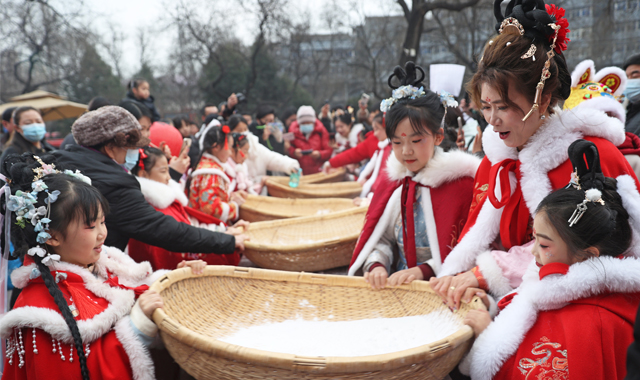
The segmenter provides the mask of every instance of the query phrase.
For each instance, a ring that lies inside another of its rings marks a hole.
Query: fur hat
[[[132,114],[123,108],[118,106],[105,106],[96,110],[85,113],[75,121],[71,128],[73,136],[79,145],[89,147],[98,145],[114,138],[119,133],[126,133],[135,129],[141,130],[140,124]],[[142,137],[136,144],[137,147],[146,146],[149,142],[148,138]]]
[[[314,123],[316,120],[316,115],[315,111],[312,106],[302,106],[298,109],[297,114],[297,120],[299,124],[310,123]]]

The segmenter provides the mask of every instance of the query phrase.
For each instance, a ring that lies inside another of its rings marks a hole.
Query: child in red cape
[[[220,220],[187,206],[188,200],[181,185],[170,178],[169,165],[164,153],[159,149],[151,147],[140,149],[140,159],[132,171],[140,185],[141,191],[145,198],[156,210],[172,217],[178,221],[184,223],[218,232],[226,232],[242,239],[241,234],[242,230],[236,227],[242,226],[247,227],[248,223],[240,221],[234,226],[229,228]],[[128,248],[129,255],[138,262],[149,261],[154,269],[172,269],[183,260],[203,260],[210,265],[237,265],[241,258],[238,252],[231,254],[197,254],[185,252],[172,252],[168,250],[131,239]]]
[[[637,223],[630,215],[637,215],[640,205],[640,198],[635,187],[634,179],[627,175],[615,179],[605,178],[601,171],[598,150],[594,142],[579,139],[568,148],[571,161],[577,171],[577,175],[568,186],[552,193],[543,199],[538,206],[534,222],[534,243],[532,252],[540,271],[530,270],[518,289],[501,300],[497,305],[502,309],[493,323],[488,312],[472,311],[464,321],[471,326],[478,337],[470,353],[461,366],[461,371],[470,374],[472,379],[559,379],[622,380],[626,373],[625,363],[627,348],[633,340],[633,326],[640,299],[640,262],[637,258],[638,246],[632,244],[633,236],[630,222]],[[473,294],[485,295],[479,289],[468,288],[465,297],[468,302]]]
[[[11,240],[15,248],[14,254],[24,257],[24,266],[12,272],[13,284],[22,290],[12,310],[3,315],[0,321],[0,336],[8,341],[4,363],[3,379],[149,379],[155,378],[152,362],[146,347],[152,342],[158,328],[150,319],[155,309],[162,306],[162,299],[158,293],[148,290],[148,286],[163,273],[153,272],[148,262],[137,263],[117,248],[103,246],[107,234],[105,216],[109,208],[108,202],[97,189],[90,185],[90,179],[77,172],[66,171],[61,174],[55,167],[53,157],[13,156],[5,167],[11,188],[11,195],[7,195],[4,204],[11,213]],[[195,273],[201,273],[205,265],[202,261],[182,262],[177,267],[190,266]]]
[[[350,276],[362,272],[373,288],[382,288],[388,284],[392,286],[420,279],[427,279],[437,274],[442,262],[455,244],[460,230],[464,224],[472,200],[473,178],[480,161],[475,157],[462,152],[443,152],[438,146],[443,139],[442,121],[445,113],[442,99],[434,93],[423,89],[421,81],[425,78],[423,70],[410,61],[404,69],[396,67],[390,81],[396,76],[401,86],[394,90],[393,97],[382,102],[381,110],[386,113],[386,133],[392,144],[393,154],[388,159],[386,175],[392,180],[392,184],[376,191],[368,211],[364,228],[357,244],[349,271]],[[415,74],[422,74],[421,79]]]

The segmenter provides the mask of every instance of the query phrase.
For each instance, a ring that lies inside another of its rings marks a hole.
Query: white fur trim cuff
[[[508,279],[503,274],[502,270],[493,257],[490,251],[486,251],[477,257],[476,262],[480,271],[487,282],[490,292],[497,297],[501,297],[513,290],[510,285]]]
[[[138,301],[134,306],[131,311],[130,318],[133,323],[137,329],[144,334],[150,337],[154,337],[157,335],[158,329],[156,325],[147,317],[141,309]]]

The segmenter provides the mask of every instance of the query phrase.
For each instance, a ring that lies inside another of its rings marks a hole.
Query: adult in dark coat
[[[640,136],[640,54],[635,54],[627,59],[624,64],[623,67],[628,78],[627,85],[625,91],[625,95],[629,101],[627,108],[625,130]]]
[[[79,145],[67,147],[66,151],[55,152],[58,161],[66,169],[77,169],[92,179],[92,184],[108,199],[111,210],[105,219],[109,233],[104,244],[124,250],[130,238],[175,252],[228,254],[234,252],[236,247],[243,249],[244,236],[235,237],[231,235],[209,231],[178,222],[173,218],[155,210],[144,198],[141,192],[139,183],[126,168],[129,162],[133,162],[133,157],[127,159],[128,154],[133,156],[138,147],[147,145],[149,141],[141,135],[139,123],[129,112],[118,106],[107,106],[83,115],[72,125],[72,132]]]
[[[256,115],[256,120],[254,121],[248,126],[250,131],[259,138],[259,142],[271,150],[281,154],[285,154],[284,142],[281,136],[278,138],[273,134],[276,132],[284,132],[282,131],[274,131],[273,128],[278,128],[270,125],[275,122],[275,110],[270,106],[262,105],[258,107]]]

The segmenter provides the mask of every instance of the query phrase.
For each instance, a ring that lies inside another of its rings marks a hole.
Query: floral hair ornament
[[[423,87],[418,88],[411,85],[406,85],[397,88],[392,91],[392,97],[385,99],[381,102],[380,107],[381,112],[385,113],[398,101],[402,99],[415,99],[426,95]]]
[[[458,107],[458,103],[453,95],[445,91],[441,91],[442,92],[438,93],[439,96],[441,101],[444,107],[445,112],[441,122],[441,128],[444,128],[445,124],[445,120],[447,115],[447,111],[448,107],[452,107],[456,108]]]

